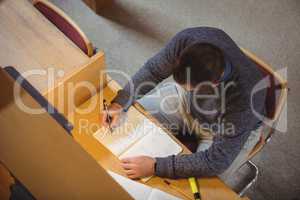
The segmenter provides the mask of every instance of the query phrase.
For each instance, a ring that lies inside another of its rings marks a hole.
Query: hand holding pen
[[[105,120],[108,124],[109,129],[111,133],[113,132],[112,125],[111,127],[112,123],[111,125],[112,119],[112,117],[110,115],[107,104],[106,105],[106,100],[103,100],[103,106],[105,113],[106,111],[105,117],[106,115],[106,120]]]
[[[106,100],[103,100],[103,108],[100,113],[100,124],[105,127],[109,129],[111,133],[113,131],[113,127],[116,127],[120,119],[121,114],[123,109],[122,110],[122,106],[116,103],[111,103],[113,104],[108,105]]]

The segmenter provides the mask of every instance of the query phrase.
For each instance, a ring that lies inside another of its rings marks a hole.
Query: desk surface
[[[89,58],[37,10],[33,6],[28,0],[0,0],[0,25],[1,29],[0,34],[0,66],[14,66],[21,72],[33,69],[39,70],[43,69],[52,68],[56,70],[61,69],[67,74],[74,68],[82,65],[88,62]],[[47,88],[47,76],[42,76],[36,75],[27,78],[40,92],[44,92]]]
[[[125,176],[125,174],[120,166],[118,158],[102,145],[93,137],[93,133],[99,128],[99,119],[100,105],[98,105],[93,112],[89,112],[88,114],[80,114],[76,112],[71,116],[68,117],[73,121],[74,126],[73,135],[74,137],[89,154],[103,167]],[[203,200],[222,200],[222,199],[226,200],[231,199],[231,200],[240,199],[237,194],[227,187],[220,179],[216,178],[200,178],[199,181],[201,195]],[[171,188],[164,183],[162,178],[157,177],[153,177],[146,184],[160,189],[186,199],[193,199],[192,193],[191,193],[188,181],[186,179],[174,180],[169,180],[173,186],[180,189],[181,193]],[[118,85],[114,81],[110,81],[104,91],[103,97],[104,95],[108,101],[112,100],[115,96]],[[98,94],[85,103],[80,106],[79,109],[85,109],[93,100],[98,99],[97,102],[101,102],[100,96]],[[80,127],[81,122],[86,124]],[[185,149],[186,153],[189,150]],[[181,194],[184,193],[185,195]]]
[[[11,65],[16,67],[19,71],[24,72],[31,69],[46,69],[50,66],[56,69],[63,69],[66,75],[77,66],[80,66],[88,62],[89,58],[69,40],[54,26],[35,9],[27,0],[2,0],[0,3],[0,44],[1,48],[0,55],[0,66],[6,66]],[[98,116],[99,110],[96,111],[86,115],[80,115],[75,113],[75,122],[74,137],[82,146],[95,159],[105,168],[124,175],[124,173],[119,164],[119,160],[109,151],[97,141],[93,138],[92,133],[97,130],[91,128],[90,131],[80,134],[78,131],[78,119],[86,119],[91,123],[99,124]],[[203,199],[239,199],[237,195],[232,191],[217,178],[206,178],[200,180],[200,186]],[[184,198],[181,194],[171,189],[164,183],[162,179],[158,177],[153,177],[147,184],[181,197]],[[47,77],[34,76],[27,79],[41,92],[47,89]],[[169,180],[175,187],[180,188],[190,199],[192,196],[187,180],[183,179],[178,181]],[[109,95],[112,99],[116,92],[111,90]]]

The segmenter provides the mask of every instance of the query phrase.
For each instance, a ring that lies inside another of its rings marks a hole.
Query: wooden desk
[[[62,68],[67,76],[76,67],[81,66],[88,62],[89,58],[69,40],[54,26],[36,10],[27,0],[0,0],[0,44],[1,48],[0,57],[0,66],[14,65],[21,73],[31,69],[45,69],[52,67],[57,70]],[[99,124],[98,113],[99,105],[96,110],[85,115],[74,113],[74,122],[75,128],[73,133],[74,137],[91,156],[99,162],[104,168],[112,170],[120,174],[125,175],[119,164],[119,160],[109,151],[97,141],[93,138],[92,134],[98,129],[96,128],[81,134],[78,131],[78,119],[86,119],[90,123]],[[226,186],[217,178],[206,178],[199,180],[202,195],[203,199],[239,199],[237,195]],[[147,184],[178,196],[182,198],[188,198],[192,199],[192,195],[187,180],[169,180],[174,186],[181,189],[185,194],[184,196],[166,185],[161,178],[153,177]],[[47,84],[47,77],[36,76],[26,78],[42,93],[48,89]],[[118,86],[114,81],[109,82],[111,89],[109,97],[112,99],[116,93]],[[90,102],[86,102],[84,106]]]
[[[56,70],[64,70],[65,74],[67,74],[71,72],[73,68],[80,66],[88,62],[89,58],[62,33],[37,10],[33,6],[28,0],[0,0],[0,25],[1,29],[0,34],[0,66],[15,66],[20,72],[24,72],[33,69],[39,70],[44,69],[46,70],[50,67]],[[47,76],[36,75],[28,77],[28,80],[41,92],[47,91]]]
[[[99,127],[99,114],[100,108],[99,101],[98,99],[98,104],[95,109],[95,110],[86,114],[80,114],[77,112],[73,113],[70,119],[74,119],[74,125],[73,136],[90,155],[101,164],[102,167],[109,169],[115,172],[125,176],[125,174],[120,166],[120,163],[117,157],[115,156],[95,139],[94,140],[93,134]],[[203,200],[207,199],[208,200],[229,200],[240,199],[237,194],[227,187],[220,179],[216,178],[200,178],[199,181],[201,195]],[[180,189],[181,193],[171,188],[164,183],[162,178],[157,177],[153,177],[145,184],[155,187],[184,199],[193,199],[192,193],[191,193],[188,181],[186,179],[174,180],[169,180],[173,186]],[[112,80],[108,82],[108,86],[104,90],[105,96],[108,101],[112,100],[115,96],[119,86],[115,81]],[[90,99],[79,107],[79,109],[83,109],[90,105],[91,101],[95,100],[100,98],[98,93]],[[80,120],[85,121],[87,128],[86,129],[80,128]],[[189,153],[189,151],[184,147],[184,153]],[[151,121],[154,119],[150,117]],[[147,114],[144,111],[143,114]],[[181,194],[184,193],[185,195]]]

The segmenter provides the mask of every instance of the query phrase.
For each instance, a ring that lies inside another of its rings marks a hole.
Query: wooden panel
[[[55,120],[46,113],[40,114],[30,114],[22,111],[17,105],[13,95],[13,82],[1,69],[0,74],[0,125],[1,129],[0,140],[0,159],[7,167],[28,189],[38,199],[132,199],[105,171],[101,166],[84,151],[62,127],[57,124]],[[27,105],[37,108],[41,107],[23,90],[19,98],[25,101]]]
[[[48,100],[51,103],[62,113],[67,117],[75,108],[77,106],[81,104],[97,93],[107,82],[105,71],[105,67],[104,52],[99,52],[92,57],[88,63],[82,66],[76,68],[68,75],[60,80],[55,81],[57,82],[53,89],[50,89],[43,94]],[[93,88],[95,90],[90,91],[85,85]]]
[[[58,70],[64,70],[66,76],[71,71],[76,67],[81,66],[89,61],[89,57],[83,53],[80,49],[61,32],[47,19],[27,0],[0,0],[0,25],[1,29],[0,34],[0,44],[1,48],[0,55],[0,66],[14,66],[19,72],[26,72],[30,70],[35,70],[35,72],[41,72],[43,69],[45,74],[49,68],[55,69],[56,74]],[[47,74],[45,75],[32,75],[27,78],[41,93],[48,89],[48,83]]]

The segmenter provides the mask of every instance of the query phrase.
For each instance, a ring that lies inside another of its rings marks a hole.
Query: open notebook
[[[182,150],[181,146],[176,143],[164,130],[156,125],[140,113],[132,106],[129,110],[127,115],[128,117],[122,125],[114,130],[111,134],[108,129],[103,128],[99,129],[94,135],[96,139],[110,150],[116,156],[121,159],[127,157],[139,156],[141,155],[153,157],[165,157],[171,155],[175,155],[179,154]]]
[[[113,172],[109,171],[108,172],[116,182],[118,182],[134,199],[139,200],[179,200],[179,198],[169,194],[162,191],[148,186],[129,179]]]

